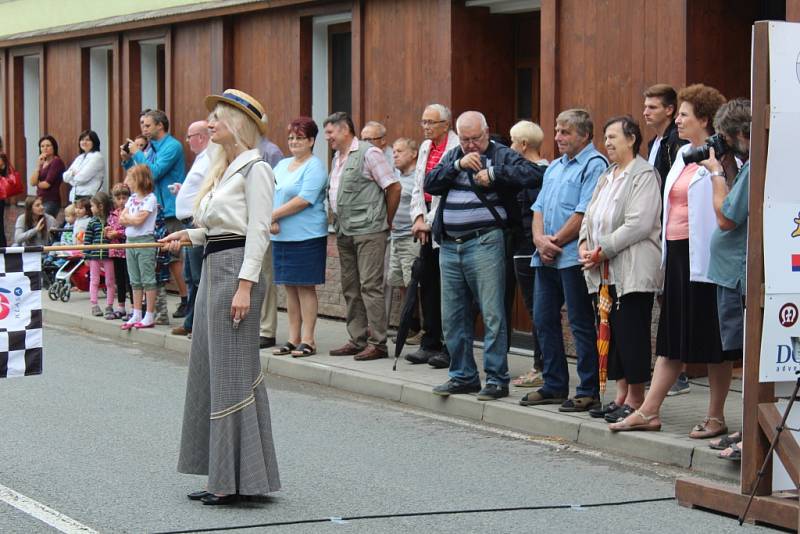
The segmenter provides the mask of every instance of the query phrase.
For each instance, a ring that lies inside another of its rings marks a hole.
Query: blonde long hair
[[[235,144],[247,150],[257,148],[262,138],[258,127],[249,116],[235,107],[219,102],[209,116],[209,120],[215,120],[224,124],[234,136]],[[225,171],[230,164],[226,152],[220,144],[209,142],[210,162],[208,174],[197,196],[194,210],[197,210],[202,200],[219,182]]]

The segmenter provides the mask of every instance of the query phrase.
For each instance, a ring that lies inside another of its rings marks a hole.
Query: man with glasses
[[[207,121],[202,120],[191,123],[188,128],[185,140],[191,150],[195,155],[194,161],[182,184],[174,183],[172,189],[176,194],[175,206],[176,216],[186,229],[193,228],[193,214],[197,196],[205,180],[211,162],[206,149],[210,140]],[[193,320],[193,310],[201,275],[203,246],[194,246],[186,249],[184,263],[184,276],[188,289],[188,303],[183,324],[173,329],[171,334],[185,336],[191,333]]]
[[[420,293],[423,318],[423,334],[419,350],[404,357],[413,364],[427,363],[436,369],[449,367],[450,359],[446,346],[442,342],[441,307],[441,293],[439,263],[439,245],[431,239],[431,227],[438,209],[440,197],[430,195],[424,188],[425,175],[437,166],[446,152],[458,146],[458,136],[451,129],[451,112],[446,106],[439,104],[430,104],[423,112],[420,123],[426,140],[420,146],[415,173],[415,183],[411,199],[411,207],[412,233],[421,245],[420,256],[422,262],[421,289]]]
[[[384,125],[376,121],[368,121],[362,129],[361,134],[361,140],[371,143],[382,151],[387,161],[392,168],[394,168],[393,150],[387,139],[387,130]]]
[[[424,191],[442,196],[432,227],[433,238],[440,244],[440,261],[442,292],[442,322],[445,340],[450,356],[449,381],[433,388],[433,393],[444,397],[454,394],[478,392],[478,400],[493,400],[508,396],[509,373],[507,360],[508,340],[508,319],[505,309],[506,273],[506,231],[519,225],[520,215],[516,197],[522,187],[531,187],[542,174],[541,169],[509,148],[491,141],[485,116],[476,111],[466,111],[455,122],[460,146],[446,153],[439,164],[425,177]],[[483,362],[487,384],[482,388],[473,353],[473,334],[474,328],[473,301],[479,306],[485,328]]]

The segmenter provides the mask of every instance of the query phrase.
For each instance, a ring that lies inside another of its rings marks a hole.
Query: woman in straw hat
[[[259,311],[267,289],[260,270],[268,246],[275,180],[271,168],[262,160],[257,148],[266,127],[266,116],[260,103],[246,93],[230,89],[221,94],[208,96],[204,102],[211,113],[208,124],[214,149],[207,179],[198,196],[194,220],[197,228],[175,232],[162,239],[171,251],[178,251],[181,241],[190,240],[195,245],[204,245],[204,264],[196,303],[178,471],[183,473],[208,475],[207,489],[189,494],[189,499],[202,501],[206,506],[235,503],[240,495],[262,495],[281,489],[271,429],[268,399],[259,357]]]

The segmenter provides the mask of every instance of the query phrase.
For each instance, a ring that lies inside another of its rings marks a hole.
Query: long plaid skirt
[[[272,433],[268,398],[259,356],[259,314],[266,290],[263,276],[251,291],[250,311],[237,330],[233,328],[230,310],[232,299],[238,286],[238,273],[243,261],[244,248],[234,248],[210,254],[204,259],[195,308],[178,471],[189,474],[208,475],[207,491],[220,494],[262,495],[281,489]]]

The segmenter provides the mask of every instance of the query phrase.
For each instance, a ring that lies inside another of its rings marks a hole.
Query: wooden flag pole
[[[155,248],[164,248],[168,243],[153,242],[148,243],[130,243],[110,244],[88,245],[56,245],[43,247],[43,252],[68,251],[82,251],[101,250],[124,249]],[[192,242],[188,241],[181,241],[181,246],[186,247],[193,246]]]

